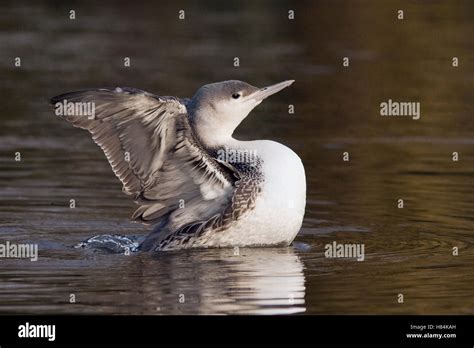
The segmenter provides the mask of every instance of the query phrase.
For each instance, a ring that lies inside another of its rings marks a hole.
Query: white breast
[[[262,191],[257,198],[255,208],[240,218],[232,227],[216,236],[216,239],[209,241],[209,245],[225,247],[236,246],[255,246],[288,245],[292,242],[301,227],[305,211],[306,197],[306,184],[304,168],[300,158],[290,149],[283,145],[272,141],[252,141],[248,142],[239,142],[239,145],[251,150],[255,150],[262,161],[264,176]]]

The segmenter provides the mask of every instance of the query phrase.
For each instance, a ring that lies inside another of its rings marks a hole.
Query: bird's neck
[[[217,125],[202,125],[199,127],[195,127],[195,131],[197,136],[204,147],[210,148],[214,148],[227,146],[235,141],[235,140],[232,136],[234,129],[227,129]]]
[[[227,122],[218,121],[217,118],[205,117],[200,117],[198,116],[190,119],[195,134],[202,145],[206,148],[215,148],[228,146],[236,141],[232,136],[238,124]]]

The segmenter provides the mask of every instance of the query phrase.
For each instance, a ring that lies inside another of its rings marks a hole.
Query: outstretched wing
[[[102,148],[114,172],[123,184],[123,191],[132,197],[140,206],[133,215],[133,219],[147,223],[159,223],[169,230],[177,229],[193,221],[211,217],[225,209],[232,201],[234,184],[239,175],[230,166],[219,163],[204,150],[196,139],[188,120],[185,103],[177,98],[156,96],[140,90],[131,88],[108,89],[104,88],[68,93],[52,98],[51,103],[56,106],[56,113],[77,127],[88,130],[92,135],[93,140]],[[68,110],[81,110],[80,106],[89,106],[85,110],[94,111],[94,115],[88,114],[70,114]]]

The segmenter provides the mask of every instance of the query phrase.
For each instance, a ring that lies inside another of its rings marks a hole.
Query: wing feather
[[[59,115],[77,127],[89,130],[93,139],[103,150],[115,174],[123,184],[123,191],[132,197],[141,206],[134,212],[132,219],[147,223],[156,223],[166,215],[170,228],[177,228],[198,216],[212,216],[225,206],[232,198],[232,191],[235,177],[228,166],[224,166],[209,155],[198,143],[189,124],[185,103],[174,97],[161,97],[133,88],[120,88],[112,89],[104,88],[68,93],[52,98],[51,103],[58,107],[63,103],[95,103],[95,115],[92,120],[86,115],[72,115],[65,113]],[[186,214],[180,212],[171,214],[180,209],[180,202],[184,203]]]
[[[214,215],[207,219],[201,220],[196,220],[167,235],[151,234],[141,247],[144,249],[157,251],[190,248],[197,246],[202,246],[213,234],[221,232],[228,228],[230,225],[238,220],[247,212],[253,209],[258,195],[261,189],[259,181],[249,177],[244,176],[235,183],[235,188],[232,194],[231,202],[226,205],[219,213]]]

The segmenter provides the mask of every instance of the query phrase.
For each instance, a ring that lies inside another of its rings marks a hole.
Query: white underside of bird
[[[264,177],[261,190],[256,199],[254,208],[246,213],[221,233],[216,233],[200,243],[196,243],[195,247],[236,247],[289,245],[300,230],[304,218],[306,199],[306,182],[304,168],[300,158],[289,148],[274,141],[262,140],[244,142],[235,140],[230,146],[234,148],[242,149],[255,150],[262,161],[262,170]]]

